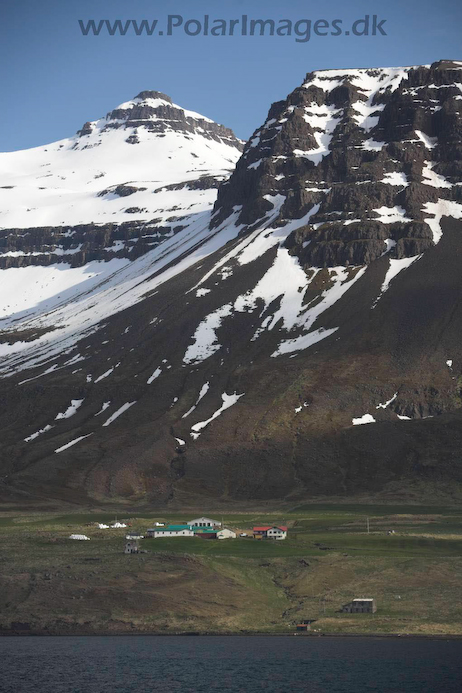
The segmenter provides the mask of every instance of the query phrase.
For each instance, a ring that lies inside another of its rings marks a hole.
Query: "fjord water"
[[[333,638],[266,636],[208,636],[194,637],[172,636],[130,636],[68,637],[5,637],[0,639],[0,689],[5,693],[130,693],[174,692],[191,693],[226,691],[238,693],[304,691],[311,693],[416,693],[459,692],[462,686],[461,643],[457,640],[427,640],[392,638]]]

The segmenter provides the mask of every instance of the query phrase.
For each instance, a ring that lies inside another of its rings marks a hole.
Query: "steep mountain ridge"
[[[3,496],[22,494],[86,502],[113,498],[168,503],[208,502],[382,493],[400,497],[441,486],[457,493],[462,476],[459,461],[462,402],[461,293],[462,221],[462,62],[442,61],[431,66],[313,72],[286,100],[273,105],[265,122],[247,144],[232,176],[221,185],[214,208],[189,219],[184,229],[140,257],[93,273],[84,267],[68,268],[63,274],[88,272],[90,278],[44,300],[41,305],[6,306],[1,336]],[[126,135],[124,123],[143,120],[136,108],[115,130]],[[22,274],[37,268],[5,270]],[[180,180],[170,185],[182,194]]]

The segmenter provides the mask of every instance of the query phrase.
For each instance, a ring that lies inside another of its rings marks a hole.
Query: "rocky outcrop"
[[[424,206],[439,200],[458,201],[462,200],[462,186],[458,185],[462,172],[462,63],[441,61],[429,66],[414,68],[328,71],[309,73],[304,83],[284,100],[273,104],[264,125],[250,138],[232,176],[220,189],[211,226],[218,227],[238,205],[242,207],[237,222],[244,225],[243,234],[279,206],[273,222],[280,225],[312,212],[307,226],[288,239],[288,245],[305,266],[363,265],[371,263],[385,252],[398,259],[418,255],[431,247],[434,239],[426,219],[431,217]]]
[[[79,225],[72,227],[38,227],[26,229],[16,229],[0,230],[0,268],[23,267],[34,265],[49,265],[55,263],[67,263],[74,267],[81,266],[93,260],[106,261],[115,258],[126,258],[133,260],[156,247],[166,239],[181,231],[184,228],[179,217],[169,225],[162,224],[160,220],[153,219],[149,222],[127,222],[119,224]]]

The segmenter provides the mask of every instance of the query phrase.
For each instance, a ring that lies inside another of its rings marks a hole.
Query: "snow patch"
[[[161,375],[162,371],[160,367],[157,367],[156,369],[150,377],[148,378],[147,383],[148,384],[152,384],[153,381]]]
[[[394,402],[398,395],[398,392],[396,392],[389,400],[384,403],[379,403],[376,407],[376,409],[385,409],[393,402]]]
[[[94,415],[95,417],[98,416],[106,410],[110,406],[111,402],[109,401],[103,403],[101,409]]]
[[[104,379],[110,375],[111,375],[114,370],[114,367],[111,367],[110,369],[105,372],[94,381],[95,384],[99,382]]]
[[[224,318],[232,315],[232,308],[231,304],[226,304],[209,315],[198,325],[192,338],[194,341],[192,345],[188,346],[183,359],[184,364],[198,363],[208,358],[221,348],[221,344],[217,343],[216,331],[221,325]]]
[[[71,404],[66,410],[66,411],[62,413],[58,413],[54,420],[67,419],[74,415],[83,403],[84,399],[80,400],[71,400]]]
[[[433,169],[437,162],[424,161],[424,166],[422,171],[422,175],[424,184],[437,188],[453,188],[452,184],[447,181],[442,175],[440,175],[433,171]]]
[[[234,405],[245,393],[239,394],[238,395],[235,391],[232,395],[228,395],[225,393],[222,394],[222,398],[223,404],[210,418],[205,421],[199,422],[195,424],[191,427],[191,435],[195,440],[200,435],[200,431],[210,424],[214,420],[218,417],[227,409]]]
[[[402,172],[390,172],[385,174],[381,182],[394,186],[403,186],[407,187],[409,184],[406,174]]]
[[[437,145],[438,141],[436,137],[431,137],[419,130],[415,130],[415,132],[419,140],[424,144],[426,148],[431,149],[435,148]]]
[[[399,206],[389,207],[383,206],[373,210],[378,216],[380,222],[386,224],[390,223],[403,222],[408,222],[412,220],[408,218],[407,219],[405,209]]]
[[[209,390],[209,382],[207,381],[202,387],[199,393],[199,395],[197,399],[195,404],[182,416],[183,419],[190,415],[196,408],[199,403]]]
[[[361,417],[357,418],[353,418],[352,421],[353,425],[361,425],[365,424],[374,423],[376,422],[372,415],[368,414],[365,414]]]
[[[94,433],[89,433],[89,434],[81,436],[60,447],[57,449],[55,449],[55,453],[59,453],[73,446],[82,440],[91,436]]]
[[[108,426],[112,423],[121,415],[137,402],[135,401],[124,404],[122,407],[121,407],[113,414],[106,421],[103,425],[103,427],[107,427]]]
[[[45,427],[34,433],[24,439],[25,442],[29,442],[35,439],[39,436],[53,428],[54,427],[50,425],[46,425]]]

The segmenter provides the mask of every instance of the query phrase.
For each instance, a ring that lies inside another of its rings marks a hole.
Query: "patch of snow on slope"
[[[453,201],[440,199],[435,203],[428,202],[424,206],[422,210],[434,216],[431,218],[425,218],[425,222],[430,226],[433,234],[433,240],[435,244],[438,243],[442,236],[442,231],[440,223],[443,216],[448,216],[457,219],[462,219],[462,204]]]
[[[292,317],[298,309],[297,316],[291,327],[303,329],[304,334],[281,342],[276,351],[270,356],[275,357],[282,354],[305,349],[333,334],[338,328],[325,329],[321,327],[314,331],[310,331],[318,317],[338,301],[364,274],[366,267],[361,268],[352,279],[347,269],[343,267],[330,268],[330,278],[333,285],[321,293],[321,301],[311,308],[303,304],[303,292],[292,297],[299,307],[291,306],[290,313]],[[309,285],[316,275],[314,275],[309,282],[305,274],[305,286]],[[304,274],[303,270],[299,267],[300,272]]]
[[[94,383],[96,384],[110,375],[111,375],[114,370],[114,367],[112,367],[109,369],[96,379],[95,379]]]
[[[159,367],[156,368],[156,369],[150,377],[148,378],[147,383],[148,384],[152,384],[153,381],[161,375],[162,371],[163,370]]]
[[[442,175],[440,175],[433,171],[433,167],[437,164],[435,162],[424,161],[424,166],[422,171],[422,175],[424,184],[437,188],[453,188],[452,184],[447,181]]]
[[[215,419],[221,415],[224,411],[234,405],[245,393],[239,394],[238,395],[235,391],[232,395],[228,395],[225,393],[222,394],[222,398],[223,404],[210,418],[205,421],[199,422],[195,424],[191,427],[191,435],[193,438],[197,438],[201,430],[207,426]]]
[[[74,415],[83,403],[84,399],[79,400],[71,400],[71,404],[66,410],[66,411],[62,413],[58,413],[58,414],[55,418],[55,420],[65,419],[69,418]]]
[[[239,312],[248,312],[255,309],[259,300],[263,302],[265,308],[280,297],[280,305],[278,310],[274,313],[273,318],[266,328],[271,330],[282,318],[284,329],[291,329],[297,322],[298,317],[303,307],[303,290],[307,284],[307,277],[300,265],[297,258],[289,254],[288,250],[284,248],[278,248],[277,254],[273,264],[257,284],[254,289],[236,299],[234,309]]]
[[[379,408],[385,409],[397,398],[398,394],[398,392],[396,392],[389,400],[384,403],[379,403],[376,407],[376,409],[381,409]]]
[[[372,210],[378,214],[378,221],[385,224],[389,223],[402,222],[407,222],[412,220],[408,218],[407,219],[405,209],[399,206],[390,207],[382,206],[382,207]]]
[[[196,408],[199,403],[206,394],[208,391],[210,386],[208,380],[202,387],[199,393],[199,395],[195,403],[182,417],[183,419],[190,415]]]
[[[292,231],[309,223],[310,218],[316,214],[319,210],[321,204],[315,204],[301,219],[294,219],[281,226],[272,227],[271,223],[265,224],[264,229],[260,229],[252,234],[236,250],[235,255],[240,265],[246,265],[262,256],[268,250],[277,245],[282,245]],[[278,200],[277,213],[280,209],[286,197],[281,196],[282,200]]]
[[[401,172],[388,172],[390,173],[385,173],[384,177],[381,182],[394,186],[408,186],[409,182],[405,173]]]
[[[293,154],[297,157],[307,158],[317,164],[326,156],[330,153],[329,147],[335,130],[341,118],[341,111],[332,106],[326,105],[319,106],[314,103],[306,107],[304,117],[305,121],[313,128],[313,135],[317,143],[317,147],[307,151],[295,149]]]
[[[2,327],[14,323],[19,319],[24,318],[56,309],[84,292],[90,292],[97,285],[124,267],[130,264],[129,260],[114,259],[107,262],[97,261],[91,262],[82,267],[72,268],[65,263],[61,263],[44,266],[33,265],[22,268],[10,268],[1,270],[2,291],[0,295],[0,323]]]
[[[385,246],[385,250],[383,254],[384,254],[388,253],[391,249],[395,247],[397,243],[394,239],[388,238],[384,240]]]
[[[365,424],[374,423],[376,422],[374,418],[370,414],[366,414],[361,417],[357,418],[353,418],[352,421],[353,425],[361,425]]]
[[[29,442],[35,439],[39,436],[53,428],[54,427],[50,425],[46,425],[45,427],[34,433],[24,439],[25,442]]]
[[[126,403],[110,416],[103,425],[103,427],[106,427],[113,423],[116,419],[136,403],[136,401],[132,401],[134,402],[130,402]]]
[[[419,140],[424,144],[426,148],[431,149],[432,149],[436,146],[438,141],[436,137],[431,137],[419,130],[415,130],[415,132]]]
[[[55,449],[55,453],[59,453],[73,446],[82,440],[92,435],[93,435],[93,433],[89,433],[91,434],[84,435],[77,438],[62,446],[57,449]]]
[[[374,308],[381,297],[388,289],[391,282],[399,273],[406,269],[416,261],[422,257],[422,254],[408,258],[398,259],[390,259],[390,264],[381,287],[379,296],[373,304],[372,308]]]
[[[106,410],[110,406],[111,402],[109,401],[103,403],[101,409],[94,415],[95,417],[98,416]]]
[[[217,342],[216,331],[221,325],[224,318],[232,315],[232,308],[231,304],[226,304],[206,317],[198,326],[193,336],[194,343],[187,348],[183,360],[184,364],[198,363],[208,358],[221,348],[221,345]]]
[[[367,140],[365,140],[362,144],[362,149],[368,151],[378,151],[382,150],[385,145],[386,147],[386,143],[381,141],[377,141],[372,138],[371,138]]]

